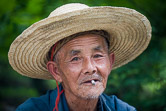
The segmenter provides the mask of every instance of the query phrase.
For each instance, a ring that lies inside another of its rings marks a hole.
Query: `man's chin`
[[[100,95],[104,92],[104,87],[102,86],[97,87],[93,86],[91,86],[87,85],[89,86],[84,86],[84,88],[79,90],[79,97],[83,98],[84,99],[98,99]]]
[[[81,97],[86,100],[89,100],[98,99],[100,95],[88,95],[84,97]]]

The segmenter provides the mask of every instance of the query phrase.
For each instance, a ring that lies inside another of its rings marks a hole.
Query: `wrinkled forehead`
[[[106,43],[103,37],[101,37],[98,35],[91,34],[87,34],[85,35],[79,36],[71,40],[62,46],[58,52],[57,53],[54,59],[56,61],[67,62],[73,57],[79,56],[80,57],[91,57],[97,54],[108,54],[108,51]]]
[[[60,50],[58,52],[63,49],[67,51],[71,51],[72,54],[79,53],[82,51],[80,50],[84,50],[83,49],[87,51],[90,50],[95,51],[99,51],[103,49],[107,48],[107,46],[104,38],[98,35],[91,34],[87,34],[85,35],[79,36],[69,41],[65,44],[64,44]]]
[[[61,48],[62,47],[68,42],[79,37],[80,36],[91,34],[96,35],[99,37],[103,37],[105,40],[109,49],[110,46],[110,42],[109,44],[110,37],[109,33],[103,30],[92,30],[90,31],[80,32],[72,35],[61,40],[56,43],[54,44],[56,45],[53,45],[48,54],[49,58],[51,58],[51,54],[53,56],[57,55],[56,54]]]

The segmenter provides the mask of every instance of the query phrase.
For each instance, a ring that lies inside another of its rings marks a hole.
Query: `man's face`
[[[65,91],[66,96],[71,94],[75,96],[76,97],[78,97],[86,99],[98,98],[99,95],[103,92],[106,87],[107,80],[111,70],[112,65],[111,61],[111,57],[108,53],[108,50],[107,45],[103,37],[96,35],[89,34],[87,35],[80,36],[68,42],[59,50],[57,54],[58,60],[58,64],[57,69],[60,75],[62,82],[63,87]],[[94,85],[93,86],[91,82],[93,80],[94,80],[96,84]]]

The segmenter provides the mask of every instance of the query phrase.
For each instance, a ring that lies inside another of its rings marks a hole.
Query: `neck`
[[[70,95],[65,93],[66,98],[70,111],[97,111],[97,106],[98,98],[94,99],[86,99],[74,96],[75,95],[70,94]]]

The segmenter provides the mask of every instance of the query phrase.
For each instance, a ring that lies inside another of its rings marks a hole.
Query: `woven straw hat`
[[[10,47],[8,54],[9,61],[14,70],[23,75],[34,78],[45,79],[54,79],[51,75],[47,70],[46,65],[48,61],[47,54],[51,47],[58,41],[64,38],[79,32],[82,32],[90,30],[104,30],[108,32],[111,36],[110,43],[110,48],[111,52],[114,52],[115,56],[115,62],[113,66],[113,69],[117,68],[125,64],[126,64],[134,59],[144,51],[147,47],[151,38],[151,27],[150,23],[146,17],[135,10],[122,7],[101,6],[99,7],[90,7],[86,5],[77,3],[70,4],[64,5],[56,9],[46,18],[40,21],[33,24],[19,35],[13,42]]]

